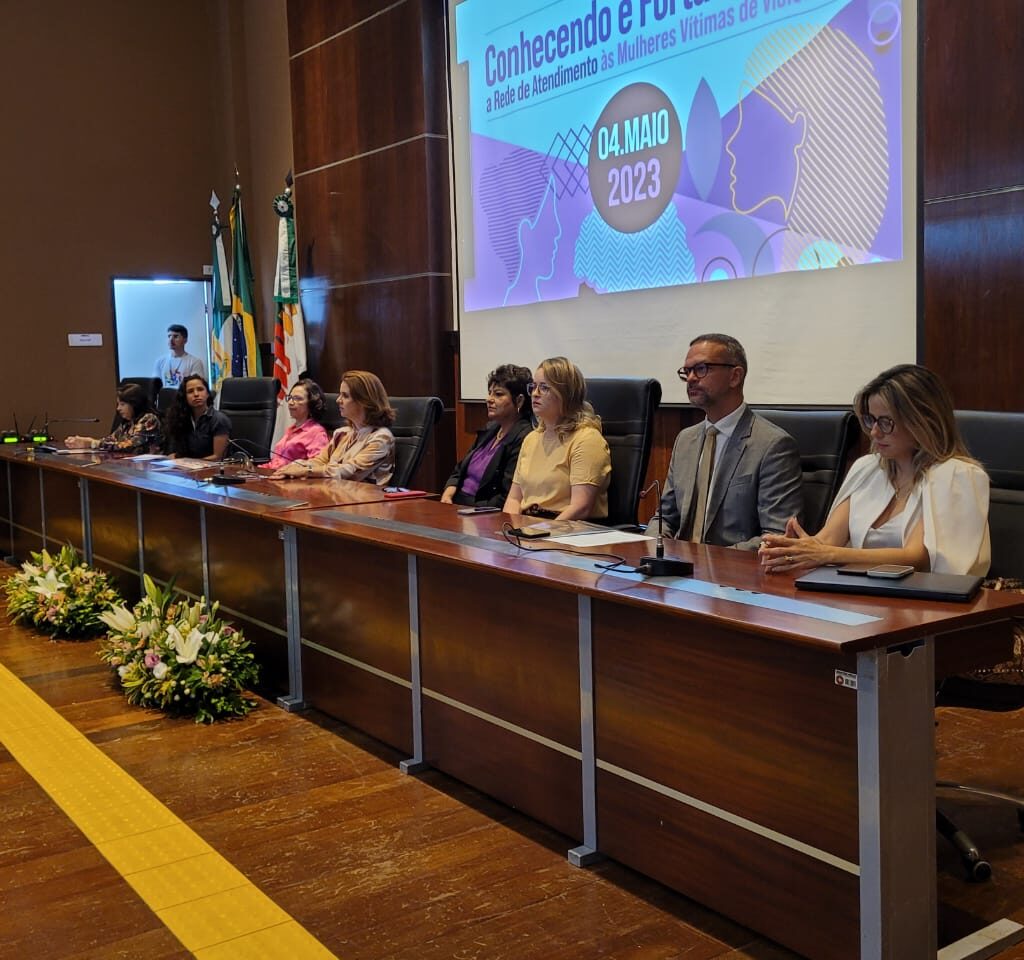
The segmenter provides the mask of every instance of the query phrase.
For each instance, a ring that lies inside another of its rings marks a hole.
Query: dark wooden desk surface
[[[694,562],[694,579],[727,586],[754,595],[763,594],[808,604],[847,610],[879,619],[861,625],[851,626],[735,601],[670,588],[654,580],[638,581],[606,574],[596,568],[591,571],[544,562],[553,554],[543,552],[546,540],[526,542],[519,555],[499,557],[485,546],[432,539],[431,529],[501,541],[500,529],[510,518],[504,514],[458,515],[456,507],[435,501],[413,500],[352,505],[338,511],[310,510],[289,515],[285,521],[301,529],[313,530],[438,558],[468,567],[500,567],[504,576],[544,583],[551,587],[615,600],[630,605],[670,611],[683,618],[713,619],[719,624],[796,643],[848,653],[899,643],[934,633],[958,630],[1012,615],[1024,615],[1024,596],[984,590],[969,604],[814,593],[795,589],[793,575],[767,575],[751,552],[668,540],[665,545],[666,555]],[[655,548],[652,540],[587,549],[580,552],[618,554],[634,564]],[[354,521],[370,517],[403,525],[398,530]],[[420,535],[405,524],[424,528]]]
[[[86,479],[93,477],[115,485],[165,496],[180,497],[212,507],[228,506],[252,514],[276,514],[288,509],[308,509],[382,501],[385,497],[382,489],[372,484],[330,479],[273,481],[266,477],[246,480],[243,485],[218,487],[207,482],[222,471],[221,465],[211,463],[207,469],[195,471],[182,468],[154,469],[152,461],[141,461],[121,456],[91,452],[69,455],[58,455],[16,447],[0,450],[0,458]],[[267,502],[240,497],[232,492],[239,490],[268,497]],[[222,468],[227,475],[252,476],[233,464]],[[297,501],[302,505],[288,508],[274,502],[276,498]]]

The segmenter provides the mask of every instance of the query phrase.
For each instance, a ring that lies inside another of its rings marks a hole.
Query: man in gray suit
[[[689,401],[707,414],[705,420],[680,432],[674,445],[661,505],[665,533],[681,539],[756,550],[764,532],[784,533],[788,517],[802,515],[802,483],[800,461],[796,443],[789,434],[753,412],[745,403],[743,388],[748,367],[744,348],[735,338],[722,334],[703,334],[692,341],[679,377],[686,382]]]

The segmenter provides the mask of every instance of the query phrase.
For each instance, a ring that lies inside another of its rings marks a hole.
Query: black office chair
[[[977,411],[956,411],[956,420],[968,449],[983,465],[989,474],[991,483],[989,520],[992,554],[992,561],[986,586],[997,589],[1024,589],[1024,551],[1024,414]],[[944,679],[937,691],[936,705],[994,711],[1016,710],[1024,707],[1024,629],[1019,623],[1014,630],[1014,659],[993,669],[962,677]],[[991,867],[974,844],[944,812],[936,810],[938,830],[956,847],[971,880],[986,880],[991,874]],[[1024,831],[1024,799],[1000,791],[948,781],[938,781],[939,790],[971,794],[1010,803],[1015,807],[1020,827]]]
[[[813,534],[821,529],[844,476],[848,457],[857,439],[858,427],[856,418],[849,409],[780,409],[754,407],[757,413],[789,433],[796,441],[800,456],[803,479],[804,527]]]
[[[175,387],[163,387],[159,389],[156,400],[156,409],[158,414],[163,418],[174,403],[179,389]]]
[[[640,378],[595,378],[586,380],[587,398],[602,421],[602,432],[609,446],[612,470],[608,492],[608,517],[604,522],[612,526],[636,524],[639,499],[651,453],[654,415],[660,403],[662,389],[658,380]]]
[[[329,436],[336,430],[346,423],[345,419],[342,417],[337,404],[339,393],[324,393],[325,403],[325,409],[320,422],[323,425]]]
[[[152,404],[156,407],[157,397],[161,387],[162,381],[156,377],[126,377],[121,379],[119,386],[125,386],[129,384],[134,384],[140,386],[148,395]]]
[[[409,487],[421,463],[434,427],[442,415],[443,407],[441,400],[436,397],[392,397],[389,402],[396,413],[396,418],[390,429],[395,437],[395,469],[391,482],[394,486]]]
[[[254,460],[267,461],[271,454],[271,446],[277,413],[279,382],[274,377],[229,377],[222,382],[219,410],[231,419],[231,438],[248,452]]]

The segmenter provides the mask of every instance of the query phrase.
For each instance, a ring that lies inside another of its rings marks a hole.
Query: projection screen
[[[733,334],[745,344],[750,362],[746,399],[759,404],[847,404],[858,387],[890,364],[917,359],[916,0],[452,0],[449,7],[452,167],[456,313],[460,334],[462,398],[483,398],[487,371],[506,361],[533,366],[544,357],[565,354],[589,376],[655,376],[662,382],[665,402],[685,403],[685,389],[675,375],[692,337],[711,330]]]

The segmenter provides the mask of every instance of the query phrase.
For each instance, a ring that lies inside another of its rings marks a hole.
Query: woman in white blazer
[[[760,552],[761,564],[770,572],[804,570],[825,564],[865,563],[910,565],[921,571],[985,575],[991,561],[988,523],[989,479],[982,467],[969,456],[958,431],[948,390],[935,374],[921,366],[906,364],[888,369],[865,386],[854,399],[854,409],[871,441],[871,452],[854,463],[837,496],[823,530],[812,537],[792,518],[784,535],[765,534]]]

